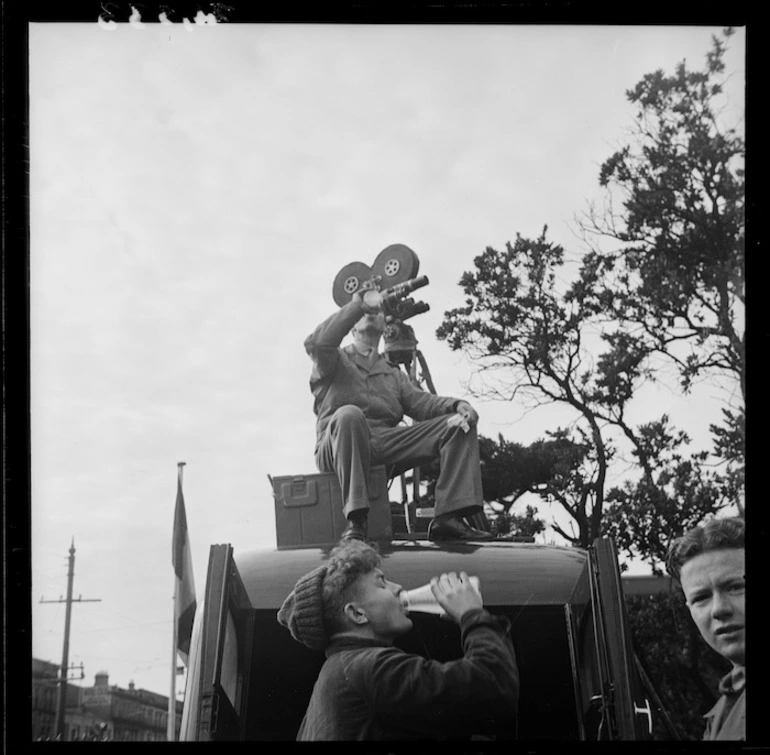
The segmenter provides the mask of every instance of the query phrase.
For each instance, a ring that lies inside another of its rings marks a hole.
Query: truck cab
[[[379,542],[385,575],[409,589],[429,582],[430,578],[447,571],[464,571],[479,578],[486,609],[510,619],[521,684],[516,740],[651,740],[655,728],[665,723],[665,716],[634,654],[624,607],[622,582],[613,541],[603,537],[587,549],[507,541],[435,543],[418,539],[393,539]],[[190,741],[269,741],[294,740],[325,656],[296,642],[276,620],[277,610],[300,577],[323,562],[334,544],[258,550],[236,553],[229,544],[211,545],[205,592],[199,604],[193,628],[180,740]],[[462,656],[458,626],[434,615],[413,613],[414,628],[395,644],[407,651],[445,662]]]

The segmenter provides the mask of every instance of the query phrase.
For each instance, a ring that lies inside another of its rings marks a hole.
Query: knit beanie
[[[310,648],[316,650],[324,650],[329,643],[324,621],[324,611],[322,587],[324,578],[326,574],[326,566],[322,565],[300,578],[292,591],[283,603],[277,614],[277,619],[279,623],[288,628],[293,638]]]

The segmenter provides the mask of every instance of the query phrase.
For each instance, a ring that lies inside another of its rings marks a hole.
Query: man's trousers
[[[435,490],[435,517],[449,514],[467,516],[481,511],[483,503],[478,441],[476,427],[471,427],[467,434],[460,426],[448,427],[447,422],[451,414],[405,426],[390,428],[370,428],[361,409],[352,405],[346,405],[337,410],[332,416],[316,449],[315,457],[319,472],[336,472],[340,483],[346,517],[353,511],[369,508],[367,481],[370,467],[376,465],[394,466],[400,469],[416,467],[440,459],[440,471]]]

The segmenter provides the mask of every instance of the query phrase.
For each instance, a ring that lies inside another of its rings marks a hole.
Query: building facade
[[[56,713],[57,683],[59,668],[56,664],[32,658],[32,736],[33,740],[53,738],[54,733],[55,719]]]
[[[84,687],[68,682],[64,740],[69,741],[97,740],[108,741],[167,741],[168,697],[146,690],[135,688],[132,681],[126,689],[110,684],[107,672],[96,673],[93,687]],[[54,738],[58,666],[49,662],[33,659],[32,735],[34,740]],[[183,703],[176,701],[175,729],[177,739],[180,727]]]

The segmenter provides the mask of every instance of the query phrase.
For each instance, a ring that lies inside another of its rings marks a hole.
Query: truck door
[[[200,741],[242,740],[244,735],[246,698],[248,693],[254,618],[254,613],[233,557],[233,548],[228,544],[211,546],[206,585],[199,628],[194,632],[187,697],[185,708],[191,707],[185,738]]]
[[[652,706],[639,675],[626,613],[620,574],[614,542],[611,538],[596,539],[589,549],[590,586],[594,629],[597,640],[598,661],[602,669],[603,688],[600,693],[602,698],[599,704],[601,713],[607,720],[606,732],[609,739],[630,740],[652,739]]]
[[[571,598],[565,607],[580,740],[644,740],[652,738],[653,711],[643,687],[631,641],[614,541],[610,538],[596,539],[589,549],[585,568],[576,583]]]

